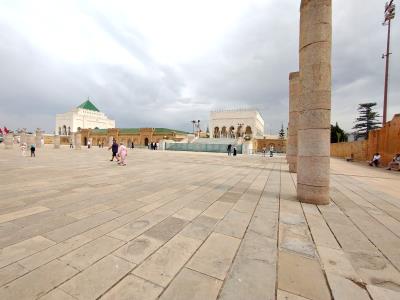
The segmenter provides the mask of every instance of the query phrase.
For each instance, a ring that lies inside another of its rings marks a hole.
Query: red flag
[[[4,133],[7,134],[9,133],[9,129],[8,131],[7,127],[4,127]]]

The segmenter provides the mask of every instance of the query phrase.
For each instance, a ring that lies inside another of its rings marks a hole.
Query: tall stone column
[[[4,141],[5,149],[13,149],[14,139],[14,137],[12,133],[9,133],[4,136]]]
[[[75,148],[76,150],[80,150],[81,148],[81,134],[82,133],[79,132],[75,133]]]
[[[61,140],[60,135],[54,135],[54,147],[55,149],[59,149],[60,148]]]
[[[300,32],[300,93],[298,141],[297,192],[298,199],[303,202],[315,204],[329,204],[330,141],[331,88],[331,55],[332,33],[332,0],[301,0]]]
[[[298,109],[300,92],[299,72],[294,72],[289,74],[289,125],[287,145],[287,159],[289,166],[289,172],[293,173],[297,173],[297,154],[298,156],[297,146],[298,142],[297,141],[298,121],[299,115]]]

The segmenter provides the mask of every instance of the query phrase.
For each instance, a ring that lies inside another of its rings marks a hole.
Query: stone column
[[[39,128],[38,130],[37,128],[36,133],[35,140],[36,148],[41,148],[42,133]]]
[[[297,196],[300,201],[315,204],[329,204],[330,140],[331,89],[331,55],[332,33],[332,0],[301,0],[300,32],[300,94],[298,136]]]
[[[5,149],[13,149],[14,139],[14,137],[12,133],[9,133],[4,136],[4,141]]]
[[[297,173],[297,144],[298,144],[297,140],[298,122],[299,114],[298,110],[300,91],[299,72],[294,72],[289,74],[289,125],[287,145],[287,159],[289,166],[289,172],[293,173]]]
[[[75,133],[75,148],[76,150],[80,150],[81,148],[81,134],[82,133],[79,132]]]
[[[59,149],[60,147],[61,142],[60,135],[54,135],[54,147],[55,149]]]

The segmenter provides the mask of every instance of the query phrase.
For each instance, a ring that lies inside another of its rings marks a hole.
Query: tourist
[[[91,146],[91,142],[89,141],[88,140],[87,145],[87,146],[89,150]]]
[[[104,148],[104,142],[101,143],[101,148]]]
[[[227,147],[227,150],[228,156],[231,156],[232,149],[232,145],[230,143]]]
[[[263,147],[262,150],[263,157],[267,156],[266,155],[266,147]]]
[[[131,143],[131,148],[134,149],[134,142]]]
[[[73,148],[73,144],[71,139],[70,144],[70,148]]]
[[[31,152],[31,157],[35,157],[35,151],[36,149],[35,144],[31,144],[30,150]]]
[[[112,159],[109,161],[113,161],[114,160],[114,156],[118,162],[117,152],[118,154],[118,145],[115,139],[113,139],[113,143],[112,144],[109,148],[109,151],[111,148],[112,152]]]
[[[379,167],[379,165],[381,157],[379,153],[375,153],[372,159],[373,160],[369,162],[369,165],[372,166]]]
[[[237,151],[236,147],[237,146],[233,147],[233,156],[236,156],[237,155]]]
[[[387,169],[387,170],[391,170],[393,168],[398,168],[396,169],[400,170],[400,153],[397,153],[393,158],[391,162],[389,162]]]
[[[118,155],[120,159],[118,163],[119,165],[123,166],[127,165],[126,164],[127,148],[122,144],[124,143],[120,143],[120,145],[118,149]]]

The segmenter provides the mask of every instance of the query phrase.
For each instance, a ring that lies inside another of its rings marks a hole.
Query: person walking
[[[237,146],[233,147],[233,156],[236,156],[237,155],[237,151],[236,147]]]
[[[118,163],[121,166],[126,166],[127,149],[123,144],[124,143],[120,143],[118,150],[118,154],[120,159]]]
[[[35,157],[35,151],[36,149],[35,144],[31,144],[30,150],[31,152],[31,157]]]
[[[87,143],[88,150],[89,149],[91,148],[91,144],[90,139]]]
[[[109,151],[111,148],[112,152],[112,159],[109,161],[113,161],[114,160],[114,156],[118,162],[117,152],[118,154],[118,145],[115,139],[113,139],[113,143],[112,144],[109,148]]]
[[[231,156],[232,152],[231,154],[232,150],[232,146],[230,143],[227,147],[227,150],[228,156]]]

